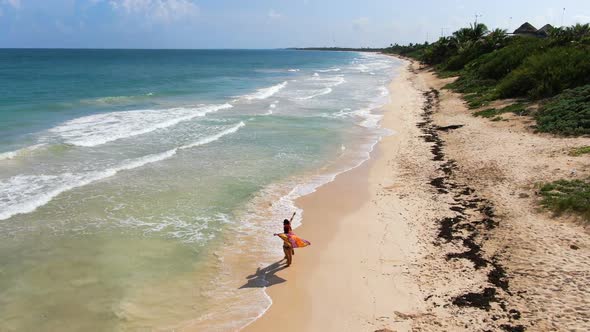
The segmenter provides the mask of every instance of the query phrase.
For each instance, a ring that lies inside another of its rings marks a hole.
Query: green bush
[[[514,37],[506,47],[484,55],[479,59],[471,64],[469,69],[473,69],[477,76],[483,79],[488,79],[499,80],[508,75],[511,71],[515,69],[530,55],[543,50],[547,43],[545,40],[531,37]]]
[[[479,45],[475,45],[460,53],[449,58],[445,65],[445,70],[455,71],[460,70],[464,68],[466,64],[477,58],[486,52],[486,50],[483,46]]]
[[[495,80],[481,79],[469,72],[463,71],[457,80],[443,87],[464,94],[463,98],[464,98],[470,108],[478,108],[487,105],[492,100],[496,99],[494,88],[495,88]]]
[[[492,108],[480,111],[473,113],[476,117],[495,118],[500,118],[494,121],[503,120],[499,115],[505,113],[513,113],[520,116],[527,115],[529,114],[526,108],[526,105],[521,103],[516,103],[511,105],[510,105],[500,109]]]
[[[448,37],[441,37],[438,41],[432,44],[424,50],[421,60],[428,64],[433,65],[440,64],[447,60],[451,56],[457,53],[458,47],[456,43],[452,38]]]
[[[537,130],[543,132],[547,132],[564,135],[590,135],[590,85],[586,85],[581,87],[565,91],[561,94],[553,98],[540,109],[535,116],[537,123]]]
[[[588,221],[590,221],[590,182],[579,180],[560,180],[546,184],[542,186],[540,192],[542,199],[540,203],[542,206],[551,210],[558,214],[565,212],[572,212],[580,214]]]
[[[569,46],[567,47],[558,47],[552,48],[542,53],[532,55],[525,59],[522,64],[503,79],[498,86],[497,90],[500,97],[505,98],[527,96],[533,99],[553,96],[566,89],[590,83],[590,47],[584,46]]]

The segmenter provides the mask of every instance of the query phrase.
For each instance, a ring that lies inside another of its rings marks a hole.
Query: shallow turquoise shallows
[[[395,73],[398,61],[382,55],[347,52],[320,52],[285,50],[0,50],[0,331],[111,331],[166,330],[185,327],[215,330],[234,330],[252,321],[270,305],[263,284],[243,284],[254,265],[270,262],[280,253],[270,234],[284,216],[297,209],[293,201],[365,160],[373,145],[387,132],[379,128],[380,107],[388,98],[387,84]]]

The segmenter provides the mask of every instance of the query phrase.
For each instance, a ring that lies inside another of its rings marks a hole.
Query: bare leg
[[[288,251],[289,253],[291,249],[285,248],[283,245],[283,250],[285,255],[284,258],[285,259],[289,260],[288,259]]]
[[[292,248],[286,248],[284,249],[286,256],[287,262],[287,266],[290,266],[292,262]]]

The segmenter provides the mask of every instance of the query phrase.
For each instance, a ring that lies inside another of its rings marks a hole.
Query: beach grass
[[[540,204],[544,207],[559,215],[566,212],[572,212],[581,215],[586,221],[590,222],[590,179],[584,180],[560,180],[545,184],[541,186],[540,193],[542,197]]]
[[[567,90],[551,99],[545,104],[535,116],[537,123],[537,131],[546,132],[567,136],[590,135],[590,85],[585,85],[574,89]]]
[[[487,109],[473,113],[476,117],[492,118],[493,121],[498,121],[502,119],[500,115],[504,113],[513,113],[520,116],[527,115],[530,113],[527,109],[527,105],[523,103],[515,103],[500,109],[492,108]]]
[[[583,147],[572,148],[569,152],[568,154],[571,156],[577,157],[586,154],[590,154],[590,146],[581,146]]]

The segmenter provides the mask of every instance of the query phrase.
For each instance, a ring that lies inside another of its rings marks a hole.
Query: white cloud
[[[187,0],[109,0],[111,7],[115,10],[125,14],[141,16],[152,21],[163,23],[168,23],[181,20],[193,18],[199,14],[199,7],[191,1]]]
[[[369,19],[366,17],[360,17],[354,20],[353,20],[352,24],[354,29],[360,31],[365,30],[365,29],[369,24]]]
[[[274,10],[272,9],[270,9],[268,13],[268,17],[271,19],[278,19],[282,17],[282,15]]]
[[[6,3],[11,6],[15,8],[15,9],[19,9],[21,5],[21,1],[19,0],[3,0],[2,3]]]

